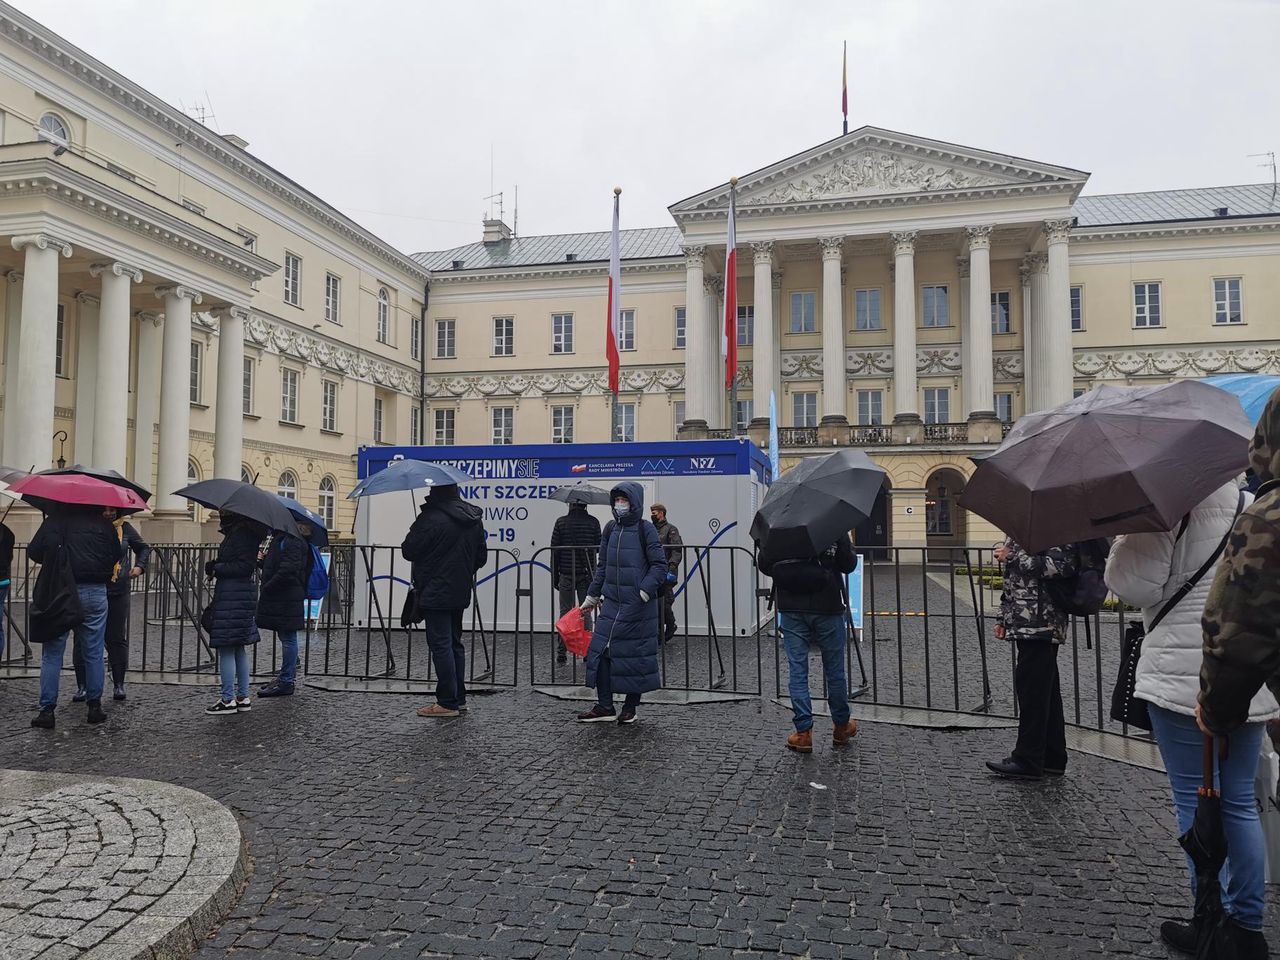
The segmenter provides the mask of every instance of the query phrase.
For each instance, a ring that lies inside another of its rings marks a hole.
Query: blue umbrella
[[[310,541],[318,547],[327,547],[329,543],[329,535],[324,521],[322,517],[293,498],[279,496],[282,502],[298,521],[309,524],[311,528]]]
[[[410,459],[397,459],[391,461],[386,468],[360,481],[347,497],[351,499],[397,491],[413,491],[419,489],[468,483],[472,479],[464,471],[445,465]]]
[[[1253,374],[1230,374],[1202,378],[1204,382],[1232,394],[1238,398],[1251,424],[1257,424],[1269,399],[1280,386],[1280,376]]]

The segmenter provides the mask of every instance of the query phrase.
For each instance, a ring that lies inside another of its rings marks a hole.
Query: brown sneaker
[[[858,728],[856,720],[850,719],[847,723],[842,726],[836,726],[833,730],[833,746],[840,747],[845,745],[856,736]]]
[[[786,744],[787,748],[800,753],[811,753],[813,749],[812,742],[812,732],[808,730],[797,732],[788,737]]]
[[[418,716],[428,718],[454,718],[460,716],[460,711],[445,707],[437,703],[419,708],[416,712]]]

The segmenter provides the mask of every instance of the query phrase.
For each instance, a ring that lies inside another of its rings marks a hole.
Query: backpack
[[[29,636],[32,642],[40,643],[53,642],[84,621],[84,615],[68,552],[64,544],[58,543],[53,559],[42,565],[34,586],[31,599]]]
[[[813,557],[801,559],[784,559],[773,562],[771,577],[775,594],[779,590],[794,594],[813,594],[820,593],[831,585],[834,571],[823,563],[824,558],[833,559],[835,555],[835,545]],[[762,555],[760,559],[768,562],[768,558]]]
[[[330,582],[328,572],[321,553],[317,546],[313,544],[308,544],[311,554],[311,565],[306,586],[305,596],[307,600],[314,601],[324,599],[328,594]]]
[[[1082,541],[1075,545],[1077,556],[1076,572],[1074,576],[1043,580],[1043,586],[1055,606],[1067,614],[1075,616],[1091,616],[1100,612],[1108,593],[1104,578],[1106,564],[1110,549],[1110,541],[1104,538]]]

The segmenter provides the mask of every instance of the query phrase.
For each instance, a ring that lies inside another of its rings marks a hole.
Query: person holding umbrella
[[[601,533],[600,521],[587,511],[588,503],[608,503],[608,492],[602,489],[580,485],[576,487],[558,488],[551,497],[568,502],[568,511],[556,519],[550,540],[551,556],[551,579],[558,593],[559,617],[563,617],[576,604],[584,601],[594,573],[594,556],[599,548]],[[557,632],[557,663],[567,663],[567,651],[563,640]]]
[[[125,680],[128,658],[128,626],[131,586],[134,579],[144,575],[151,548],[134,527],[124,519],[115,508],[106,508],[104,515],[112,524],[120,544],[121,553],[119,570],[114,580],[107,588],[108,612],[104,637],[107,665],[112,677],[114,701],[126,700]],[[78,638],[73,645],[73,666],[78,680],[78,689],[73,701],[85,700],[85,682],[86,670],[81,643]]]
[[[268,533],[268,528],[261,523],[224,509],[220,514],[219,532],[223,535],[216,557],[205,564],[205,575],[216,582],[210,607],[202,618],[209,633],[209,645],[217,654],[220,682],[220,699],[205,709],[205,714],[222,717],[251,710],[249,647],[255,645],[260,638],[256,621],[257,591],[253,580],[260,545]]]
[[[312,526],[305,522],[298,525],[303,537],[283,536],[271,541],[258,557],[261,574],[261,583],[256,615],[257,627],[275,631],[280,640],[282,653],[280,672],[272,682],[258,690],[258,695],[264,699],[294,695],[299,652],[299,632],[306,628],[306,589],[313,561],[310,539]]]

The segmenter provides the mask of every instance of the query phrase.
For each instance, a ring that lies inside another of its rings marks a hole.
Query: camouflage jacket
[[[1005,629],[1005,640],[1045,639],[1059,645],[1066,639],[1069,616],[1055,605],[1052,598],[1042,585],[1042,580],[1073,576],[1076,571],[1078,553],[1073,545],[1054,547],[1036,554],[1029,554],[1011,540],[1007,542],[1010,549],[1004,565],[1003,588],[998,621]]]

